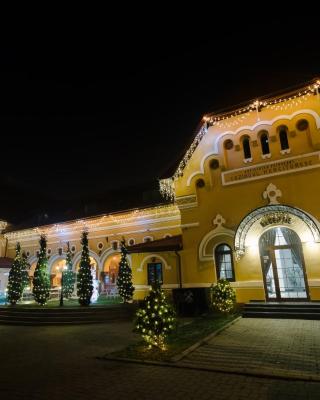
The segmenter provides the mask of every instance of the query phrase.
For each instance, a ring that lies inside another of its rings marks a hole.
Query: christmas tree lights
[[[175,328],[176,323],[175,312],[172,306],[167,301],[164,292],[156,281],[149,294],[145,299],[143,306],[137,311],[136,316],[135,331],[141,334],[143,338],[150,348],[155,347],[165,350],[165,342],[166,338]]]
[[[16,252],[14,261],[10,270],[7,288],[7,297],[8,301],[11,305],[15,305],[20,299],[22,295],[23,289],[22,279],[21,258],[21,248],[19,242],[16,245]]]
[[[124,239],[121,242],[121,259],[119,265],[119,271],[117,279],[117,285],[119,294],[123,300],[124,303],[131,301],[133,296],[134,288],[132,281],[132,271],[128,262],[127,257],[128,252],[127,251]]]
[[[236,298],[235,291],[231,286],[229,281],[225,279],[220,279],[217,283],[212,285],[210,288],[211,305],[212,303],[213,308],[223,313],[230,313],[234,309]]]
[[[74,274],[72,270],[72,255],[69,242],[67,242],[66,266],[66,270],[62,271],[63,277],[62,276],[63,282],[63,296],[67,298],[69,298],[72,294],[74,290],[74,286],[75,282]]]
[[[77,293],[79,300],[79,304],[83,306],[89,306],[90,302],[93,291],[93,281],[91,271],[88,243],[88,233],[85,229],[82,234],[81,244],[82,246],[82,252],[81,256],[79,272],[78,271]]]
[[[40,248],[39,253],[38,260],[34,274],[33,283],[33,294],[36,302],[41,305],[45,305],[50,296],[50,280],[47,271],[47,257],[46,253],[47,241],[45,236],[41,235],[39,243],[40,243]]]

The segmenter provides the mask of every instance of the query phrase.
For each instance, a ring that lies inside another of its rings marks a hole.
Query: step
[[[253,307],[248,306],[243,309],[243,312],[251,311],[258,312],[267,312],[280,311],[290,313],[306,313],[311,312],[316,313],[320,313],[320,307],[316,308],[310,307],[299,307],[297,306],[293,307],[289,307],[275,306],[271,307],[267,306]]]
[[[296,313],[276,312],[253,312],[247,311],[249,312],[244,312],[242,315],[243,318],[269,318],[290,319],[301,319],[316,320],[320,320],[320,314],[311,312],[309,313]]]

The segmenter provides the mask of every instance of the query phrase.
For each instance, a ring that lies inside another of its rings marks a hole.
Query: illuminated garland
[[[301,104],[309,97],[313,95],[317,95],[320,102],[320,95],[319,93],[320,83],[319,79],[312,84],[294,92],[289,95],[282,97],[273,98],[269,100],[256,100],[244,107],[222,114],[214,116],[209,114],[203,117],[204,124],[203,124],[188,150],[179,164],[177,169],[171,178],[163,179],[159,181],[159,190],[163,197],[175,201],[175,192],[174,181],[183,175],[184,170],[203,137],[207,132],[208,127],[215,125],[220,128],[229,128],[237,125],[243,121],[248,116],[252,113],[256,112],[258,121],[260,119],[259,114],[263,109],[280,110],[285,110]],[[227,123],[224,121],[234,119]]]

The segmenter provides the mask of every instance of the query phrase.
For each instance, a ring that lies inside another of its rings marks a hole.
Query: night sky
[[[98,36],[74,36],[44,41],[28,41],[0,48],[0,69],[1,95],[0,122],[1,126],[0,217],[16,224],[25,221],[45,223],[138,205],[143,200],[157,202],[154,192],[158,179],[177,163],[192,140],[201,118],[204,114],[316,78],[320,76],[319,42],[319,27],[310,20],[305,20],[306,26],[297,28],[291,20],[286,23],[279,19],[261,22],[256,27],[246,23],[229,23],[222,29],[209,22],[194,21],[193,26],[178,26],[168,23],[158,26],[129,26],[125,34],[102,28]],[[259,39],[255,44],[253,36]]]

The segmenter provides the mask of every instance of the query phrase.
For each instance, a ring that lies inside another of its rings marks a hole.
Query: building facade
[[[172,199],[172,204],[95,217],[84,220],[19,231],[3,231],[0,248],[2,257],[13,257],[15,244],[18,240],[29,259],[31,278],[36,264],[39,234],[44,232],[48,238],[49,271],[53,288],[60,286],[61,266],[65,261],[65,247],[68,240],[74,253],[73,264],[76,272],[80,258],[80,235],[84,227],[89,230],[89,241],[92,266],[100,283],[100,291],[110,293],[114,290],[119,258],[119,242],[123,236],[132,250],[130,255],[136,299],[144,296],[155,274],[162,280],[164,289],[208,287],[220,278],[228,278],[236,291],[237,301],[241,303],[251,300],[283,301],[320,300],[320,110],[319,81],[311,85],[270,98],[262,99],[218,115],[209,115],[205,117],[199,131],[175,173],[160,182],[161,193]],[[181,247],[170,247],[170,239],[181,237]],[[5,286],[5,276],[1,277],[1,291]]]

